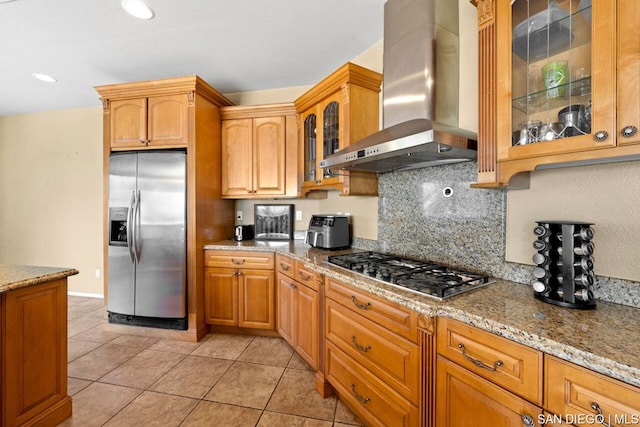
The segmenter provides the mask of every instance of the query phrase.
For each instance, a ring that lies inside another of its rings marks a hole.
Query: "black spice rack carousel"
[[[595,309],[596,303],[593,292],[595,277],[593,270],[593,231],[590,223],[559,221],[538,221],[533,233],[538,237],[533,244],[537,252],[533,256],[533,260],[537,265],[533,271],[534,279],[532,283],[535,297],[543,301],[563,307],[582,309]]]

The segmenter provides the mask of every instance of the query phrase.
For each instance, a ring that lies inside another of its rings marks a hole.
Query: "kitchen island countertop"
[[[281,242],[262,242],[253,240],[240,242],[229,240],[206,245],[203,249],[266,251],[279,252],[299,259],[320,273],[412,309],[424,316],[441,316],[455,319],[515,341],[557,357],[636,386],[640,385],[640,309],[599,300],[595,310],[568,309],[545,303],[536,299],[529,286],[500,279],[489,285],[443,301],[419,295],[395,286],[359,275],[328,263],[326,258],[330,255],[362,251],[358,249],[331,251],[312,248],[298,240]]]
[[[62,268],[22,265],[0,264],[0,294],[10,291],[68,277],[79,273],[76,269],[68,268]]]

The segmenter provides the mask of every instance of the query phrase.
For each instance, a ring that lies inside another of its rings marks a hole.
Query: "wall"
[[[0,117],[0,193],[2,197],[0,208],[0,263],[54,266],[77,268],[81,274],[69,278],[69,290],[102,295],[102,278],[96,278],[95,270],[102,267],[102,107],[88,108]]]

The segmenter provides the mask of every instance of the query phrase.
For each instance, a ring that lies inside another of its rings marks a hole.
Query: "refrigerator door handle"
[[[127,228],[127,246],[129,251],[129,255],[132,263],[135,263],[135,258],[133,246],[133,235],[134,237],[133,228],[134,210],[136,193],[135,190],[132,193],[129,206],[127,213],[126,230]]]
[[[140,251],[141,251],[139,242],[139,238],[140,232],[139,234],[140,222],[140,190],[134,191],[135,196],[136,195],[135,199],[134,216],[134,232],[133,230],[134,238],[134,242],[133,246],[135,257],[136,263],[139,264],[140,262]]]

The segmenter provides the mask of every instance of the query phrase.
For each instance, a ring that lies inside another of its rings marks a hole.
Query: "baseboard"
[[[104,299],[104,295],[103,294],[93,293],[81,292],[69,291],[66,293],[70,296],[84,297],[95,298]]]

